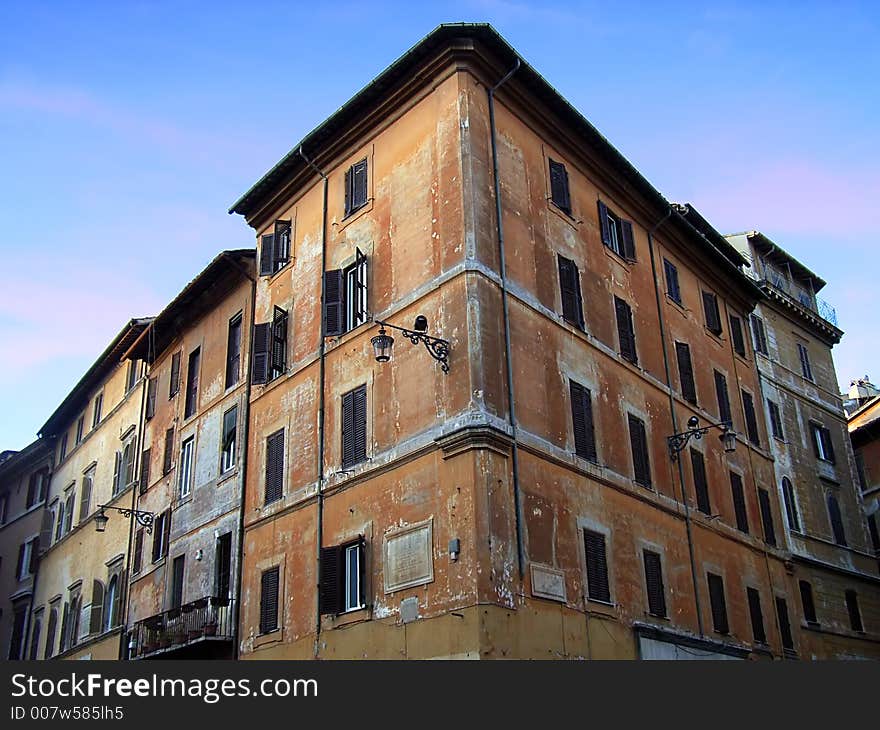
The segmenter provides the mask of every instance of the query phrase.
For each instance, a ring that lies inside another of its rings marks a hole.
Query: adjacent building
[[[878,568],[880,568],[880,395],[864,399],[858,407],[849,414],[848,426],[864,508],[871,552],[878,558]]]

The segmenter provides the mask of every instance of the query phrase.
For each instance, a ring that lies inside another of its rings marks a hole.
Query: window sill
[[[373,209],[374,199],[373,197],[369,197],[365,203],[359,207],[347,213],[344,213],[343,216],[338,223],[334,222],[333,225],[337,227],[339,233],[354,221],[358,219],[363,215]]]
[[[725,338],[722,336],[724,332],[716,332],[708,328],[708,326],[704,325],[704,331],[718,344],[723,346],[725,342]]]
[[[602,242],[603,250],[607,256],[618,263],[623,265],[628,269],[637,262],[635,260],[631,260],[626,258]]]
[[[284,273],[295,261],[295,257],[291,257],[285,264],[270,274],[265,274],[259,277],[262,278],[267,279],[268,284],[271,286],[279,275]]]
[[[225,472],[222,472],[217,479],[216,486],[220,486],[233,479],[238,476],[239,470],[237,464]]]
[[[266,645],[280,643],[283,639],[283,627],[279,627],[270,632],[258,634],[254,639],[254,647],[255,649]]]
[[[336,615],[324,616],[328,624],[328,628],[337,628],[370,620],[372,618],[370,606],[361,606],[363,607],[353,608]]]
[[[586,609],[588,613],[599,615],[610,618],[618,618],[618,606],[616,603],[603,601],[598,599],[594,599],[587,597],[586,600]]]
[[[577,227],[582,221],[574,216],[571,212],[567,212],[556,204],[552,199],[552,198],[547,197],[548,209],[551,213],[576,229]]]
[[[672,305],[679,310],[683,314],[687,314],[689,310],[683,305],[683,302],[674,298],[666,291],[665,296],[668,303]]]

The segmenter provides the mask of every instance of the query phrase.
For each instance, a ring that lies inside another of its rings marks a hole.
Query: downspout
[[[509,309],[507,286],[505,250],[502,217],[496,136],[494,101],[495,92],[512,77],[522,64],[518,56],[513,67],[495,86],[487,88],[491,147],[493,170],[493,181],[496,211],[496,225],[499,253],[505,346],[505,357],[509,420],[512,431],[512,458],[513,490],[518,567],[520,579],[524,577],[524,546],[519,476],[517,426],[511,353],[511,343]]]
[[[323,539],[323,512],[324,506],[323,483],[323,474],[325,443],[324,432],[325,388],[325,355],[326,323],[324,315],[326,297],[324,272],[326,267],[328,192],[328,177],[313,162],[306,157],[300,145],[298,150],[300,157],[323,179],[323,197],[321,243],[321,333],[319,348],[319,384],[317,478],[316,561],[318,578],[316,585],[315,610],[315,630],[314,657],[319,658],[319,638],[321,630],[320,593],[320,562]]]
[[[38,548],[39,552],[36,567],[32,580],[31,594],[28,603],[27,621],[21,649],[21,659],[29,659],[29,648],[33,640],[33,622],[34,602],[37,594],[38,582],[43,552],[50,546],[40,546],[38,537]],[[55,459],[55,437],[45,440],[50,443],[51,454],[46,486],[46,497],[43,501],[43,508],[41,514],[41,523],[40,536],[42,533],[42,524],[45,514],[48,510],[48,506],[51,483],[51,479],[54,473]],[[48,617],[48,611],[44,616]]]
[[[648,231],[647,236],[653,283],[662,349],[665,378],[668,394],[671,420],[674,433],[678,430],[667,346],[666,334],[657,271],[654,248],[653,235],[673,214],[673,209],[670,205],[665,215]],[[685,485],[684,469],[682,459],[678,457],[675,461],[677,466],[683,507],[690,564],[698,629],[700,636],[704,636],[704,631],[693,539],[691,521]]]

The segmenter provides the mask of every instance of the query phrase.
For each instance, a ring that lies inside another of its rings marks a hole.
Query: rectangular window
[[[347,468],[362,462],[366,460],[366,420],[367,412],[366,385],[363,385],[343,395],[342,400],[342,467]]]
[[[732,415],[728,393],[726,377],[715,369],[714,376],[719,416],[719,420],[723,423],[732,425]]]
[[[139,482],[139,491],[141,495],[149,489],[150,483],[151,448],[143,450],[142,455]]]
[[[103,393],[97,395],[94,401],[93,415],[92,428],[96,428],[99,424],[101,420],[102,415]]]
[[[813,381],[813,377],[809,355],[807,348],[800,343],[797,343],[798,351],[803,377],[812,382]]]
[[[847,546],[847,541],[840,506],[836,495],[830,492],[827,494],[827,506],[834,540],[838,545]]]
[[[629,304],[623,300],[615,296],[614,299],[616,319],[620,350],[621,357],[636,365],[638,361],[633,320],[631,308]]]
[[[362,577],[361,564],[361,545],[358,543],[346,547],[344,552],[345,568],[345,611],[360,609],[363,606],[361,584]]]
[[[179,483],[179,497],[182,499],[190,495],[193,470],[194,437],[190,437],[182,443],[180,458]]]
[[[718,303],[717,298],[715,294],[703,291],[702,295],[704,310],[706,328],[716,335],[720,336],[722,329]]]
[[[597,462],[597,456],[590,390],[574,381],[570,381],[571,408],[575,446],[575,453],[579,456],[593,462]]]
[[[362,608],[366,605],[365,594],[365,548],[363,537],[355,541],[321,549],[320,568],[320,610],[322,614],[335,614]]]
[[[281,498],[283,491],[284,461],[284,438],[285,430],[282,428],[269,436],[266,441],[266,460],[264,498],[264,503],[269,504]]]
[[[48,481],[48,469],[41,469],[32,473],[29,478],[26,500],[26,508],[29,509],[35,505],[44,501],[47,495]],[[0,518],[0,522],[5,521]]]
[[[607,565],[606,544],[606,536],[602,533],[584,529],[584,536],[585,554],[586,560],[588,597],[593,600],[611,603],[609,575]]]
[[[137,574],[142,570],[143,562],[144,528],[137,529],[135,536],[133,562],[132,573]]]
[[[75,494],[74,485],[72,485],[65,490],[65,519],[63,533],[67,534],[72,530],[73,522],[73,512],[75,504]]]
[[[354,263],[344,269],[327,270],[324,274],[324,303],[323,316],[324,336],[339,336],[367,321],[368,313],[367,307],[368,299],[367,257],[356,247]]]
[[[745,340],[743,332],[743,327],[742,320],[737,316],[730,314],[729,318],[731,333],[731,338],[733,343],[734,351],[742,357],[746,357]]]
[[[181,354],[180,350],[172,355],[169,386],[169,399],[173,398],[179,391],[180,383],[180,374]]]
[[[275,220],[273,233],[264,234],[260,238],[260,276],[269,276],[283,268],[290,260],[292,229],[291,220]]]
[[[279,587],[280,568],[276,566],[262,572],[261,577],[260,600],[260,634],[266,634],[276,631],[279,626],[278,616],[279,598]]]
[[[171,471],[173,463],[173,452],[175,429],[172,427],[166,430],[164,446],[163,463],[163,475],[167,474]]]
[[[875,555],[880,555],[880,531],[877,523],[876,514],[873,513],[867,516],[867,523],[873,549]]]
[[[225,473],[234,467],[236,462],[237,419],[237,406],[234,406],[223,415],[223,427],[221,459],[221,473]]]
[[[765,542],[773,546],[776,546],[775,530],[770,495],[766,489],[760,488],[758,490],[759,503]]]
[[[776,603],[777,617],[779,623],[781,640],[783,648],[789,650],[794,650],[794,645],[787,605],[787,601],[781,597],[776,597],[775,602]]]
[[[25,600],[14,604],[13,611],[12,630],[7,658],[11,660],[19,660],[23,658],[23,653],[25,646],[27,628],[28,604]]]
[[[773,437],[784,441],[784,434],[780,410],[778,404],[767,398],[767,402],[772,433]]]
[[[701,512],[707,515],[711,515],[711,508],[709,491],[706,474],[704,458],[701,452],[691,448],[690,451],[694,483],[696,497],[697,509]]]
[[[81,494],[79,518],[81,524],[89,515],[91,508],[91,499],[93,488],[93,483],[94,473],[93,471],[83,477],[81,489]]]
[[[634,472],[634,481],[643,486],[651,488],[651,481],[650,464],[646,432],[644,422],[633,414],[628,414],[628,421]]]
[[[273,380],[286,372],[287,368],[288,313],[288,311],[276,306],[273,311],[273,317],[271,331],[271,350],[269,379]]]
[[[66,458],[68,445],[68,434],[64,433],[61,438],[59,453],[59,461],[62,461]]]
[[[75,444],[78,445],[82,441],[84,433],[84,422],[85,416],[81,415],[77,421],[76,427]]]
[[[558,255],[558,265],[562,310],[563,319],[579,329],[584,330],[583,304],[581,295],[579,271],[574,261]]]
[[[603,245],[610,249],[623,258],[629,261],[635,261],[635,249],[632,223],[619,217],[608,208],[602,201],[598,201],[598,214]]]
[[[166,510],[155,517],[153,532],[152,555],[151,555],[153,564],[157,562],[166,556],[168,548],[168,540],[170,533],[170,511]]]
[[[649,614],[659,617],[667,617],[665,594],[665,590],[663,581],[661,556],[657,553],[646,549],[643,554]]]
[[[199,379],[200,348],[197,348],[190,353],[188,363],[185,406],[184,415],[185,419],[190,418],[195,412],[197,407]]]
[[[363,159],[350,167],[345,174],[345,216],[349,215],[361,208],[368,202],[368,176],[367,160]]]
[[[127,374],[126,393],[130,392],[134,387],[137,382],[139,373],[139,364],[137,360],[132,359],[129,362]]]
[[[763,320],[759,317],[755,315],[751,315],[751,321],[754,347],[755,351],[766,356],[769,354],[767,343],[766,334]]]
[[[226,532],[217,539],[215,547],[215,569],[214,594],[222,602],[229,599],[230,595],[232,560],[232,532]]]
[[[181,555],[174,558],[172,565],[171,609],[178,608],[183,604],[185,556]]]
[[[782,484],[783,497],[785,506],[788,525],[791,530],[798,532],[800,531],[799,516],[792,482],[787,477],[783,477]]]
[[[707,573],[707,578],[714,631],[723,634],[727,634],[729,629],[723,581],[722,577],[716,574],[711,573]]]
[[[230,320],[228,328],[226,369],[225,378],[225,386],[227,389],[239,383],[240,369],[241,341],[242,319],[242,314],[240,313]]]
[[[856,590],[845,590],[845,600],[849,616],[850,626],[853,631],[862,632],[864,631]]]
[[[734,508],[737,529],[745,534],[749,534],[749,523],[742,479],[740,475],[734,472],[730,472],[731,491]]]
[[[666,290],[667,296],[678,304],[682,303],[680,287],[677,267],[668,260],[664,258],[664,271],[666,283]]]
[[[745,390],[741,390],[742,401],[747,433],[749,440],[753,445],[757,446],[761,445],[754,403],[752,395]]]
[[[8,495],[3,493],[0,497],[0,525],[6,524],[8,505]]]
[[[814,422],[810,422],[810,427],[814,453],[818,459],[834,464],[835,460],[833,445],[830,430]]]
[[[690,349],[688,344],[681,342],[675,343],[682,397],[692,405],[697,405],[697,398],[695,382]]]
[[[155,415],[156,410],[158,386],[158,378],[156,376],[150,378],[148,382],[147,397],[145,411],[145,419],[148,420],[152,419]]]
[[[22,581],[34,574],[39,555],[39,538],[33,538],[20,545],[19,549],[16,576],[19,581]]]
[[[805,620],[810,624],[818,624],[816,610],[813,595],[812,586],[808,581],[800,580],[799,587],[803,611]]]
[[[549,164],[551,195],[551,201],[561,210],[568,215],[571,215],[571,205],[568,174],[564,164],[550,159]]]
[[[747,587],[747,594],[748,603],[754,641],[761,644],[767,643],[759,591],[751,587]]]

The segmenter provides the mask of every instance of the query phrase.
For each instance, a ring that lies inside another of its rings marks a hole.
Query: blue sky
[[[410,46],[441,22],[490,21],[526,59],[599,128],[669,199],[692,202],[723,233],[759,228],[830,282],[822,294],[835,306],[846,337],[834,351],[841,383],[867,373],[880,380],[875,329],[880,293],[874,269],[874,244],[880,230],[880,52],[878,3],[536,3],[499,0],[437,3],[278,3],[50,2],[6,0],[0,31],[0,402],[0,449],[23,447],[128,318],[154,314],[222,248],[253,246],[253,235],[239,217],[226,215],[227,207],[300,139]]]

